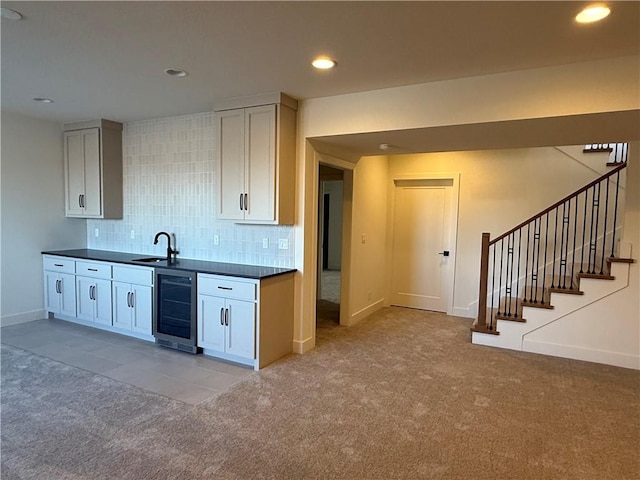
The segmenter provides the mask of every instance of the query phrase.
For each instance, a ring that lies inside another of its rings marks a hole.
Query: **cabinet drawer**
[[[64,257],[52,256],[45,256],[43,260],[45,270],[66,273],[74,274],[76,262],[72,259]]]
[[[89,277],[105,279],[111,279],[112,272],[111,269],[111,264],[99,262],[92,262],[76,261],[76,274],[85,276]]]
[[[113,268],[113,280],[127,283],[153,286],[154,269],[145,267],[133,267],[114,265]]]
[[[213,295],[221,297],[239,299],[252,301],[256,300],[256,282],[234,280],[229,277],[202,274],[198,274],[198,294]]]

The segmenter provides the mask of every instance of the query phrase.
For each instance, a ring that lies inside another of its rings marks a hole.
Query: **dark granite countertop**
[[[138,259],[154,257],[152,255],[85,249],[74,249],[70,250],[44,251],[43,254],[69,257],[80,259],[126,264],[156,268],[182,270],[255,279],[261,279],[295,272],[297,269],[250,265],[205,261],[179,258],[174,262],[170,264],[165,260],[151,263],[135,261]]]

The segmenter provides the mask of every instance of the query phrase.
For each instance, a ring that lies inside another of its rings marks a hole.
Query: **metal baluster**
[[[607,236],[607,226],[608,210],[609,188],[609,178],[605,179],[606,183],[605,196],[604,220],[603,231],[603,240],[601,262],[601,274],[603,274],[603,268],[605,261],[606,240]]]
[[[599,198],[599,190],[596,197],[596,187],[598,184],[593,186],[593,193],[591,215],[591,226],[590,233],[589,252],[589,256],[588,273],[596,274],[596,264],[595,247],[597,240],[597,218]],[[593,236],[595,231],[595,237]],[[592,256],[593,258],[593,264],[592,261]]]
[[[519,289],[519,278],[520,274],[521,254],[522,232],[522,227],[518,231],[519,236],[518,245],[518,263],[516,281],[516,292],[515,297],[516,299],[514,316],[518,319],[518,315]]]
[[[495,283],[495,276],[496,254],[496,244],[492,245],[493,251],[492,274],[491,306],[491,310],[490,323],[489,330],[493,330],[493,322],[494,316],[493,311],[494,305]]]
[[[510,236],[509,234],[508,245],[507,256],[510,257],[510,262],[508,258],[507,272],[508,282],[506,289],[508,296],[508,310],[507,314],[510,318],[511,314],[512,293],[513,273],[513,265],[514,257],[513,253],[514,249],[514,232]]]
[[[583,224],[583,234],[581,250],[581,259],[580,272],[578,273],[584,273],[583,271],[584,259],[583,261],[585,245],[586,227],[587,212],[588,194],[588,190],[586,190],[585,193],[584,209]]]
[[[501,247],[500,263],[499,284],[498,297],[499,301],[498,306],[498,314],[500,314],[500,301],[502,282],[503,267],[504,251],[504,238],[502,238],[500,243]]]
[[[531,223],[527,224],[527,243],[526,250],[525,271],[525,277],[524,296],[525,302],[527,299],[527,276],[529,261],[530,239],[530,229]]]
[[[615,245],[615,241],[617,221],[618,201],[619,185],[620,175],[620,171],[618,171],[616,181],[616,188],[615,201],[614,210],[613,229],[612,244],[611,257],[614,258]]]
[[[562,283],[562,289],[566,288],[567,266],[569,251],[570,218],[571,212],[571,204],[570,200],[563,205],[563,211],[565,204],[567,209],[566,214],[567,215],[563,215],[563,231],[566,224],[566,237],[564,257],[563,263],[564,267],[564,271]]]
[[[546,280],[547,262],[548,240],[549,218],[549,214],[547,211],[546,218],[545,236],[544,249],[543,277],[541,299],[541,303],[545,303],[544,299]]]
[[[533,303],[538,303],[538,270],[540,270],[540,230],[542,222],[540,218],[538,217],[535,224],[535,232],[533,236],[534,240],[534,247],[536,248],[535,263],[535,276],[534,280],[536,285],[533,295]],[[536,247],[536,241],[539,242]]]
[[[569,288],[573,289],[573,283],[575,263],[576,246],[577,230],[578,206],[578,200],[579,196],[575,196],[575,206],[574,223],[573,246],[572,262],[571,271],[570,284]]]
[[[565,214],[565,205],[563,202],[562,209],[562,221],[561,238],[561,242],[559,254],[560,255],[559,274],[559,279],[558,288],[562,287],[561,286],[561,280],[563,277],[563,270],[563,265],[565,265],[565,262],[563,262],[563,254],[565,242],[565,226],[564,222]],[[557,206],[558,212],[559,212],[561,206]],[[566,272],[566,267],[565,270]]]
[[[558,218],[559,208],[555,208],[555,223],[554,234],[553,253],[552,276],[552,281],[551,288],[555,288],[555,276],[556,260],[557,240],[558,222]],[[560,271],[559,276],[560,278]]]

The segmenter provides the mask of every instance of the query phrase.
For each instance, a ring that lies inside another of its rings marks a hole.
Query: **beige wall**
[[[386,186],[388,174],[386,156],[361,158],[353,172],[353,193],[351,235],[351,249],[350,262],[350,280],[349,325],[353,324],[382,307],[386,285],[385,265],[387,192]]]
[[[43,280],[41,251],[49,249],[82,248],[86,247],[86,221],[81,219],[66,219],[64,209],[62,130],[59,124],[2,112],[1,217],[1,316],[3,325],[42,318],[44,314]]]
[[[489,232],[493,238],[508,230],[596,178],[599,175],[552,146],[532,149],[500,150],[389,156],[389,185],[393,184],[393,179],[408,175],[444,173],[456,172],[460,174],[460,181],[456,263],[454,282],[453,315],[475,317],[477,310],[481,237],[483,232]],[[388,236],[392,232],[389,225]]]
[[[624,57],[616,59],[468,78],[300,101],[298,116],[297,220],[295,229],[296,241],[296,268],[301,272],[297,275],[294,350],[302,353],[315,345],[315,278],[317,239],[314,211],[317,200],[317,178],[318,156],[308,139],[334,135],[459,125],[529,119],[536,119],[640,109],[640,96],[638,92],[638,74],[640,70],[640,60],[636,57]],[[570,144],[577,133],[554,123],[553,139],[560,137],[564,140],[550,144]],[[526,214],[507,204],[504,208],[513,216]],[[465,303],[473,299],[473,293],[456,300],[464,309]],[[555,172],[552,183],[564,183],[565,179]],[[469,239],[469,248],[478,241],[472,233]],[[485,184],[490,187],[495,177],[491,176]],[[328,153],[340,157],[340,153],[335,149]],[[490,230],[500,230],[499,225],[491,225]],[[349,152],[344,152],[342,159],[350,158]],[[354,271],[353,282],[357,282],[358,273]],[[465,180],[461,180],[460,189],[465,188]],[[476,226],[474,230],[481,231],[484,227]],[[461,138],[460,145],[469,143]]]

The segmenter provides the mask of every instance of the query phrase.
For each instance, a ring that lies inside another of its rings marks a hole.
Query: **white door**
[[[77,277],[76,280],[77,304],[77,318],[87,321],[92,322],[94,321],[95,309],[95,304],[93,299],[94,279],[85,277]]]
[[[226,335],[226,349],[227,353],[250,359],[255,359],[255,303],[251,302],[235,300],[227,300],[227,309],[228,323]]]
[[[84,211],[81,197],[85,192],[84,177],[85,173],[84,168],[84,137],[82,131],[75,131],[64,133],[65,164],[67,179],[67,185],[66,198],[67,204],[66,213],[70,215],[82,215]]]
[[[60,313],[68,316],[75,317],[76,315],[76,298],[75,275],[67,274],[61,274],[59,286],[60,294]]]
[[[210,348],[221,352],[225,352],[225,338],[226,328],[224,324],[224,313],[226,306],[224,298],[217,297],[206,295],[199,295],[198,298],[197,321],[198,321],[197,330],[198,339],[197,340],[198,346],[206,348]]]
[[[100,216],[102,213],[101,209],[102,187],[100,157],[100,135],[98,127],[84,131],[84,170],[85,174],[84,183],[84,191],[85,195],[83,199],[84,215]]]
[[[246,159],[245,184],[245,190],[247,194],[245,208],[245,219],[251,221],[275,221],[275,164],[276,150],[275,146],[276,134],[275,128],[276,120],[276,105],[270,105],[257,107],[247,108],[245,116],[245,155]]]
[[[131,284],[120,282],[113,282],[112,286],[113,312],[113,326],[129,330],[131,329],[132,316],[131,299]]]
[[[57,273],[49,272],[45,271],[45,307],[46,311],[54,313],[60,313],[60,303],[59,282],[59,277]]]
[[[245,187],[244,133],[245,123],[243,109],[217,113],[219,167],[218,186],[218,218],[223,219],[240,220],[244,218],[244,199]]]
[[[129,302],[132,304],[132,321],[131,330],[143,334],[152,335],[152,310],[153,306],[152,289],[150,286],[131,285],[132,295]]]
[[[95,317],[94,321],[101,324],[112,326],[112,282],[109,280],[94,279],[94,290],[93,292],[95,308]]]
[[[451,256],[445,256],[445,250],[451,253],[450,239],[451,199],[453,188],[445,182],[434,182],[417,180],[396,181],[395,192],[394,222],[393,239],[392,294],[391,303],[394,305],[442,312],[446,312],[448,299],[448,269],[451,264]]]

